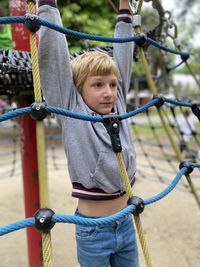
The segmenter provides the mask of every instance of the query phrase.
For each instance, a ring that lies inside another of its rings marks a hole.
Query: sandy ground
[[[141,216],[142,223],[155,266],[160,267],[200,267],[200,210],[192,194],[182,188],[176,189],[163,199],[146,207]],[[23,184],[21,175],[17,175],[9,178],[4,177],[0,178],[0,226],[23,219],[25,215],[24,216]],[[73,214],[76,207],[76,199],[71,198],[71,185],[67,173],[65,169],[56,170],[52,168],[48,170],[49,188],[49,207],[59,214]],[[77,267],[75,242],[74,237],[74,225],[66,224],[56,224],[52,232],[53,267]],[[28,263],[26,239],[26,230],[23,229],[0,237],[0,267],[28,267]],[[145,199],[154,195],[162,191],[167,185],[152,179],[146,179],[138,177],[134,190],[135,194]],[[141,267],[146,266],[141,249],[139,244],[141,259]],[[168,174],[173,179],[174,175]],[[62,158],[62,152],[59,152]],[[144,159],[138,159],[139,161]],[[198,179],[198,185],[200,184]]]

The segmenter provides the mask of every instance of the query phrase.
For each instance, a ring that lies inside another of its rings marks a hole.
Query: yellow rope
[[[153,263],[149,250],[148,246],[142,226],[139,215],[134,215],[135,223],[139,238],[140,242],[144,255],[146,263],[148,267],[153,267]],[[124,161],[122,152],[118,153],[116,153],[116,157],[118,162],[118,165],[123,182],[124,186],[126,192],[130,199],[133,195],[133,194],[131,186],[128,175],[126,169],[125,163]],[[140,0],[137,11],[137,15],[138,14],[140,13],[143,2],[143,0]],[[132,12],[131,8],[130,9]]]
[[[149,267],[153,267],[153,263],[148,246],[144,232],[142,228],[142,226],[139,215],[135,215],[134,217],[137,230],[141,246],[143,251],[147,266]],[[120,172],[123,182],[125,189],[130,199],[133,195],[133,194],[132,190],[128,176],[126,169],[125,163],[124,162],[123,155],[120,151],[120,153],[116,153],[116,157],[117,159]]]
[[[185,64],[188,70],[192,76],[196,83],[196,84],[200,90],[200,81],[196,76],[190,65],[186,59]],[[181,50],[181,46],[179,46],[181,45],[177,46],[178,49],[181,53],[182,51]]]
[[[142,230],[142,225],[140,220],[140,216],[138,215],[134,215],[134,218],[138,234],[140,242],[145,259],[146,263],[148,267],[152,267],[154,266],[151,255],[150,254],[150,250],[149,252],[148,246],[145,235],[143,228]]]
[[[199,88],[200,90],[200,83],[199,78],[198,80],[194,72],[188,62],[187,61],[185,62],[186,66],[193,77],[195,81]]]
[[[44,126],[42,121],[37,121],[36,124],[37,149],[38,165],[39,179],[40,201],[40,208],[44,208],[48,206],[48,186],[47,182],[46,159],[46,152],[45,137]],[[38,60],[37,39],[35,33],[30,32],[30,38],[31,56],[32,60],[33,78],[34,92],[35,102],[42,102],[41,86],[40,82],[39,67]],[[52,258],[51,243],[51,239],[50,232],[42,233],[42,243],[43,265],[45,267],[52,267]],[[29,0],[27,9],[29,13],[35,13],[36,9],[35,4]]]
[[[162,110],[158,108],[158,114],[165,130],[169,140],[174,150],[179,161],[180,162],[184,161],[180,151],[180,150],[173,137],[172,130],[166,122],[164,116],[163,112]],[[141,61],[146,75],[147,81],[149,88],[153,95],[157,95],[157,89],[154,82],[151,74],[149,70],[147,61],[143,50],[142,47],[139,47],[139,52]],[[194,197],[197,202],[197,203],[200,208],[200,196],[199,196],[197,191],[194,186],[192,181],[189,175],[185,175],[189,185],[191,189],[191,191],[194,196]],[[140,27],[136,27],[135,30],[136,33],[140,33]]]
[[[142,7],[143,3],[143,0],[140,0],[138,5],[137,12],[135,12],[139,15],[141,12]]]
[[[42,236],[42,244],[43,260],[43,266],[46,267],[52,267],[52,259],[51,261],[52,255],[51,238],[51,236],[49,232],[47,233],[43,233]]]
[[[133,196],[132,190],[129,179],[126,169],[126,168],[123,157],[122,153],[120,152],[121,153],[116,153],[116,155],[117,159],[120,172],[122,178],[126,193],[128,194],[129,198]]]

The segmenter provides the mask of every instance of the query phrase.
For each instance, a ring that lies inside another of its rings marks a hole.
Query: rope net
[[[189,190],[193,195],[199,207],[200,205],[200,200],[198,192],[195,185],[191,179],[190,174],[195,169],[199,169],[200,165],[196,160],[198,159],[198,154],[192,155],[191,160],[184,161],[184,157],[181,150],[176,143],[181,141],[183,135],[177,123],[177,115],[175,111],[175,107],[180,107],[180,114],[183,115],[183,108],[190,109],[198,120],[200,116],[199,103],[192,103],[188,101],[181,101],[177,99],[170,99],[163,96],[158,96],[158,91],[155,82],[149,69],[143,46],[137,46],[139,56],[145,71],[147,83],[152,96],[152,99],[143,105],[136,107],[129,105],[129,112],[118,116],[119,120],[129,119],[139,148],[138,153],[141,158],[146,158],[140,162],[147,162],[149,167],[138,165],[138,173],[144,178],[148,175],[145,173],[146,169],[151,168],[153,177],[158,179],[161,183],[167,183],[166,188],[158,194],[150,198],[143,200],[138,205],[138,198],[134,196],[127,176],[126,169],[121,152],[117,152],[116,156],[124,185],[127,192],[131,200],[126,208],[122,211],[112,216],[94,220],[79,218],[68,215],[59,215],[48,209],[44,209],[48,206],[48,197],[46,175],[45,135],[43,129],[43,125],[42,121],[37,121],[36,126],[38,146],[39,177],[40,189],[41,213],[39,219],[39,225],[45,218],[46,212],[50,212],[51,216],[47,219],[51,226],[47,229],[42,229],[43,251],[43,262],[44,266],[52,266],[51,255],[51,244],[50,231],[56,222],[70,223],[88,225],[108,224],[130,213],[134,214],[135,222],[146,262],[147,266],[153,266],[153,264],[146,239],[141,224],[139,214],[144,210],[140,210],[141,206],[145,206],[160,200],[171,192],[177,185],[184,174],[187,181],[182,181],[184,189]],[[26,91],[34,88],[33,92],[36,104],[26,108],[11,110],[0,115],[0,121],[3,122],[24,115],[34,115],[42,110],[46,115],[50,114],[59,114],[76,119],[104,123],[104,118],[100,116],[90,116],[83,114],[78,114],[62,108],[43,105],[40,84],[37,53],[36,36],[35,32],[30,32],[31,58],[29,54],[1,50],[0,67],[1,68],[0,79],[3,81],[2,92],[8,95],[12,95],[12,83],[20,80],[23,75],[26,77],[25,83],[20,84],[20,82],[15,86],[21,94],[21,88]],[[187,60],[190,56],[185,52],[181,52],[180,48],[176,49],[169,48],[149,37],[142,35],[140,25],[135,25],[136,36],[125,38],[115,38],[92,35],[78,32],[58,26],[34,16],[31,19],[38,26],[44,26],[76,38],[80,38],[97,41],[112,42],[116,42],[120,43],[133,41],[138,44],[145,39],[146,43],[159,49],[164,53],[170,53],[181,56],[182,61],[178,66],[185,62],[188,66]],[[32,217],[0,228],[0,235],[4,235],[11,232],[24,228],[32,226],[37,227],[38,222],[36,217]],[[0,24],[13,23],[23,23],[25,24],[30,23],[30,16],[26,16],[22,17],[6,17],[0,18]],[[147,140],[143,141],[139,132],[143,125],[134,118],[142,115],[145,120],[143,127],[148,128],[148,136]],[[192,135],[195,147],[200,144],[198,131],[192,131]],[[55,153],[55,149],[52,145],[51,148],[54,168],[59,168],[56,162]],[[169,182],[163,174],[169,173],[176,173],[174,180]],[[28,5],[28,12],[35,13],[35,8],[34,3],[30,1]],[[108,47],[104,48],[95,48],[112,55],[112,47]],[[153,159],[159,150],[161,164],[154,163]],[[139,1],[135,14],[139,15],[143,1]],[[166,136],[161,140],[157,131],[161,129]],[[156,117],[159,122],[155,124],[155,115],[152,119],[152,109],[156,109]],[[164,15],[160,5],[156,8]],[[171,115],[169,117],[169,111],[165,109],[170,109]],[[187,121],[189,127],[193,128],[188,121]],[[154,142],[157,147],[152,147]],[[72,58],[77,55],[73,53]],[[153,138],[149,137],[150,132]],[[165,103],[167,107],[162,107]],[[151,145],[151,149],[146,148]],[[170,147],[170,151],[165,149]],[[155,79],[161,79],[161,76]],[[164,139],[168,141],[163,143]],[[14,152],[16,155],[16,146]],[[174,69],[170,67],[170,71]],[[169,74],[169,70],[165,74]],[[14,160],[16,164],[16,156]],[[146,113],[145,118],[143,113]],[[12,169],[12,176],[14,172]]]

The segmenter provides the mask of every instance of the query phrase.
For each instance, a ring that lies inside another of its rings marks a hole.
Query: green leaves
[[[109,5],[103,1],[82,0],[77,3],[74,1],[68,1],[71,2],[67,5],[58,6],[61,12],[63,24],[64,27],[81,32],[99,35],[108,36],[112,36],[113,34],[114,25],[116,18],[116,14],[111,10]],[[70,50],[74,52],[75,51],[97,46],[105,45],[105,43],[96,42],[92,41],[82,40],[73,39],[69,37],[68,39]]]

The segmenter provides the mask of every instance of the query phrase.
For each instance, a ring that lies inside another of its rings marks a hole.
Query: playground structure
[[[162,122],[176,153],[179,162],[182,162],[182,157],[170,133],[169,127],[166,125],[165,120],[163,116],[163,111],[160,107],[165,103],[169,103],[174,105],[178,105],[182,107],[187,107],[193,109],[198,115],[198,105],[187,102],[184,102],[175,100],[171,100],[163,97],[157,96],[157,92],[154,83],[149,74],[148,69],[146,69],[147,73],[147,77],[148,83],[152,86],[149,86],[152,90],[154,97],[148,104],[135,110],[123,115],[119,116],[118,119],[127,119],[147,110],[151,107],[156,106],[160,117]],[[50,107],[45,106],[36,104],[36,106],[32,106],[30,107],[25,105],[25,107],[14,110],[3,115],[1,115],[1,121],[7,120],[11,118],[19,117],[22,115],[30,114],[34,117],[38,110],[42,110],[42,115],[40,114],[38,115],[43,117],[43,112],[47,111],[48,112],[60,114],[71,117],[75,119],[90,120],[94,120],[98,122],[103,122],[103,118],[94,118],[88,117],[83,114],[74,114],[69,111],[63,110],[62,108]],[[185,173],[192,191],[196,199],[197,203],[199,203],[199,198],[197,193],[189,176],[190,172],[195,168],[199,168],[199,163],[189,163],[187,162],[182,164],[173,184],[164,192],[157,197],[148,199],[144,201],[144,205],[147,205],[156,201],[161,197],[170,192],[176,185],[179,180]],[[74,220],[71,216],[65,216],[53,215],[53,222],[69,222],[86,224],[89,223],[95,223],[88,221],[78,221]],[[103,219],[96,223],[106,223],[111,222],[117,218],[116,216],[124,216],[124,214],[131,212],[135,210],[135,204],[131,204],[122,213],[105,220]],[[34,219],[32,217],[21,222],[20,225],[23,225],[22,228],[32,226],[35,224]],[[58,29],[55,25],[51,25],[44,21],[42,23],[40,20],[41,25],[47,26],[51,28],[55,28],[60,31],[64,33],[70,33],[64,29]],[[1,229],[1,234],[9,233],[11,230],[9,226]],[[16,22],[18,20],[24,23],[28,18],[29,22],[31,19],[27,17],[25,18],[16,18]],[[152,266],[152,263],[148,254],[148,252],[146,256],[148,266]],[[144,36],[138,36],[140,37],[130,40],[138,42],[142,40]],[[145,57],[142,52],[142,48],[139,47],[143,62],[145,63]],[[21,226],[14,224],[12,230],[21,229]],[[175,53],[182,55],[183,58],[187,58],[187,54],[180,52]],[[120,154],[116,154],[121,165],[123,165]],[[132,193],[131,190],[127,184],[127,190],[131,197]],[[82,37],[90,37],[91,40],[95,36],[85,36],[83,33]],[[155,44],[151,39],[147,39],[151,44]],[[39,129],[41,126],[41,122],[39,121],[35,124],[39,124]],[[160,49],[164,47],[156,44]],[[104,38],[99,38],[106,41],[108,40]],[[129,40],[117,40],[120,41],[131,41]],[[137,24],[136,28],[139,30],[139,26]],[[34,78],[34,67],[33,69],[33,80]],[[36,102],[43,102],[36,99]],[[47,206],[44,203],[40,206]],[[113,39],[108,39],[113,41],[117,41]],[[174,51],[169,49],[170,53]],[[44,198],[41,202],[45,202]],[[49,235],[43,234],[45,237]],[[35,35],[32,32],[31,35]],[[26,217],[33,216],[33,212],[32,215]],[[40,162],[44,163],[43,160]],[[33,142],[33,139],[30,140]]]

